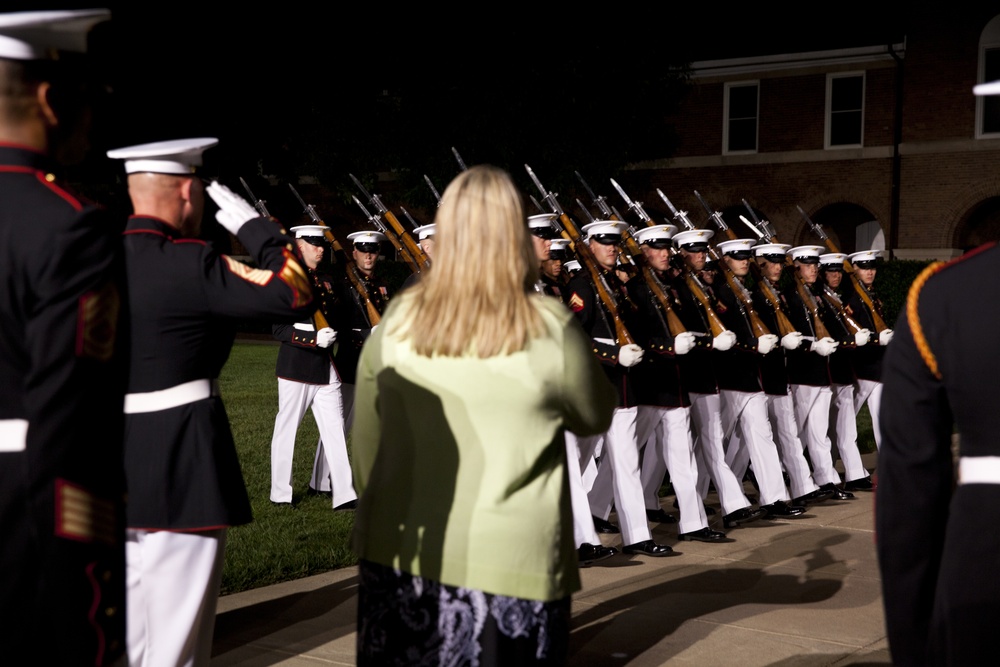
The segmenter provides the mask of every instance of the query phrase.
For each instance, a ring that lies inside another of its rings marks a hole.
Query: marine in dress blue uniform
[[[109,157],[124,160],[134,212],[123,235],[129,289],[131,358],[126,405],[125,465],[127,486],[128,646],[130,665],[208,663],[227,527],[251,521],[251,511],[226,413],[216,383],[234,341],[237,319],[295,320],[312,311],[312,295],[308,279],[283,229],[276,221],[260,217],[248,203],[215,182],[206,189],[194,172],[204,150],[218,143],[212,138],[149,143],[108,152]],[[206,191],[220,207],[216,218],[247,248],[257,268],[251,268],[197,240]]]
[[[126,379],[120,323],[123,276],[119,240],[121,227],[95,207],[72,193],[57,175],[66,149],[84,140],[86,127],[76,122],[85,115],[86,80],[82,72],[88,29],[111,15],[106,10],[0,13],[0,283],[0,442],[0,634],[3,664],[107,665],[120,661],[125,652],[124,478],[121,459],[122,407]]]

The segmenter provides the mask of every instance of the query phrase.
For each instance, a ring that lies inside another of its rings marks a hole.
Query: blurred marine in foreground
[[[1000,286],[994,277],[1000,261],[1000,248],[993,242],[949,263],[932,265],[914,282],[884,359],[877,509],[877,536],[889,643],[894,665],[948,665],[997,664],[1000,648],[994,635],[1000,608],[1000,579],[995,575],[1000,555],[1000,531],[995,530],[1000,514],[1000,414],[994,397],[1000,362],[992,327],[1000,318]],[[1000,82],[977,86],[975,94],[998,94]],[[956,468],[952,457],[952,431],[961,434]]]
[[[57,176],[59,167],[82,158],[85,149],[92,94],[85,55],[89,28],[110,17],[108,10],[0,13],[0,258],[0,509],[0,629],[4,664],[104,665],[119,662],[125,650],[123,492],[121,454],[124,377],[119,348],[120,279],[119,227],[97,209],[68,191]]]

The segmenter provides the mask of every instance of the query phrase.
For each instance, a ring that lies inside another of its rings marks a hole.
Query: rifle
[[[865,305],[871,313],[876,334],[888,328],[875,306],[873,299],[868,289],[858,279],[849,260],[845,258],[844,263],[844,272],[850,276],[855,290]],[[813,221],[800,206],[796,207],[814,233],[820,238],[831,252],[840,253],[840,251],[824,231],[821,226]]]
[[[379,196],[370,194],[362,184],[353,174],[349,174],[350,178],[369,201],[391,226],[402,245],[406,248],[413,263],[410,267],[416,272],[420,272],[422,268],[429,267],[430,262],[425,253],[408,233],[400,222],[382,202]],[[369,215],[369,220],[374,221],[378,220],[378,215]],[[360,207],[368,214],[364,206]],[[360,202],[355,198],[355,200],[360,206]]]
[[[701,305],[704,312],[713,337],[717,337],[728,330],[715,312],[707,295],[705,286],[689,267],[686,262],[682,262],[686,284],[694,297]],[[673,215],[674,219],[679,221],[688,230],[696,228],[687,216],[686,212],[678,210],[659,188],[656,192],[667,205]]]
[[[769,303],[774,312],[779,332],[782,337],[797,331],[784,312],[784,305],[773,285],[761,272],[757,264],[753,262],[752,266],[757,266],[757,272],[755,276],[761,289],[761,292]],[[757,235],[758,239],[764,240],[764,234],[748,220],[744,216],[740,215],[740,219]]]
[[[345,273],[362,301],[370,324],[373,328],[380,322],[381,316],[379,312],[372,302],[367,290],[359,274],[356,264],[336,238],[331,229],[319,216],[312,205],[306,203],[296,190],[293,185],[289,184],[291,190],[313,222],[323,228],[324,235],[331,245],[332,249],[341,251],[345,258]]]
[[[451,150],[462,172],[468,169],[466,165],[461,156],[455,147],[452,147]]]
[[[817,339],[827,337],[832,338],[822,320],[818,304],[813,294],[802,278],[799,272],[793,270],[794,277],[798,294],[809,314],[814,334]],[[748,210],[764,236],[771,243],[778,243],[777,236],[765,221],[761,221],[748,203],[743,199],[744,205]],[[793,262],[786,254],[786,265],[792,266]],[[747,225],[751,224],[741,216],[741,218]],[[752,229],[758,229],[752,225]]]
[[[403,245],[398,236],[383,223],[380,217],[371,214],[356,196],[352,195],[352,199],[357,206],[361,209],[367,220],[371,224],[388,238],[399,254],[408,265],[413,273],[418,273],[420,269],[419,265],[410,253],[408,249]]]
[[[746,316],[752,335],[758,338],[771,333],[755,311],[751,294],[733,272],[724,259],[720,258],[716,249],[711,247],[713,259],[720,267],[734,296],[739,300],[742,310]],[[733,230],[729,228],[724,221],[720,212],[714,211],[695,189],[694,194],[709,214],[710,219],[713,220],[722,233],[726,234],[728,240],[734,240],[738,238]],[[751,262],[752,267],[756,265]]]
[[[248,185],[241,176],[239,179],[247,193],[255,209],[260,213],[262,217],[269,218],[271,217],[266,207],[266,201],[256,198]]]
[[[647,263],[640,247],[635,239],[635,228],[629,224],[623,234],[628,255],[632,257],[632,263],[640,268],[645,282],[659,304],[664,326],[674,338],[687,330],[673,309],[670,298],[666,295],[666,288],[654,270]],[[618,212],[608,205],[605,198],[596,196],[578,171],[574,172],[600,211],[607,219],[624,222],[623,218]],[[589,212],[578,198],[577,203],[589,217]],[[637,205],[641,212],[641,204]]]
[[[603,274],[603,269],[594,256],[575,224],[564,211],[558,202],[555,193],[546,190],[529,166],[525,163],[525,169],[542,196],[542,201],[548,203],[551,211],[559,216],[559,223],[555,223],[561,225],[561,231],[572,243],[585,268],[589,272],[592,282],[605,309],[612,319],[618,346],[623,346],[635,343],[619,313],[618,303],[613,294]]]

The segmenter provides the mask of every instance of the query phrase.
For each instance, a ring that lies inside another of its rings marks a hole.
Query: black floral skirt
[[[450,586],[363,560],[359,564],[360,575],[357,644],[357,664],[361,666],[390,665],[480,666],[533,664],[538,665],[560,665],[566,662],[569,634],[570,598],[546,602],[490,594],[477,590]]]

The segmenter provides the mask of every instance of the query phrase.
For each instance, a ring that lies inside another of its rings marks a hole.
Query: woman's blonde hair
[[[411,340],[416,351],[423,355],[461,356],[468,353],[484,358],[523,350],[531,338],[542,334],[542,320],[530,297],[539,269],[528,231],[519,194],[507,172],[491,166],[476,166],[461,173],[445,189],[435,219],[435,255],[432,267],[411,290],[412,303],[397,327],[403,337]]]

